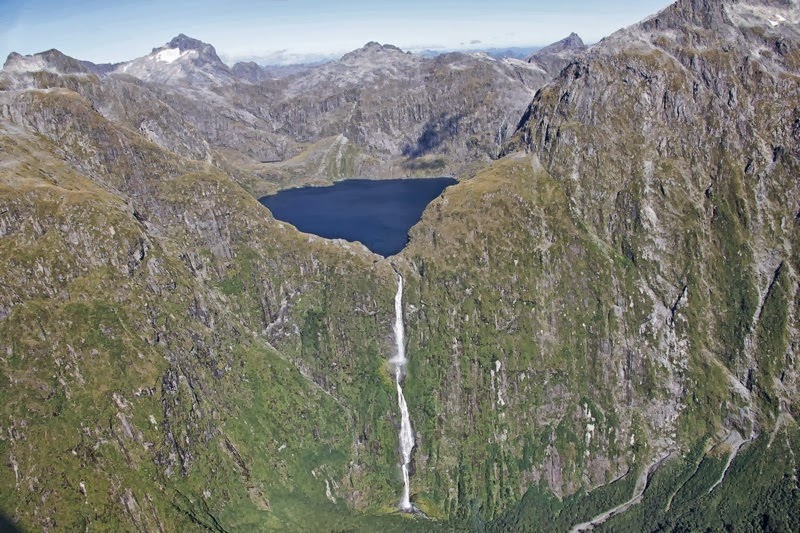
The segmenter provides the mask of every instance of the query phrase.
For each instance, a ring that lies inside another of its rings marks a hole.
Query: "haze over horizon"
[[[0,13],[0,53],[4,59],[11,52],[31,54],[54,48],[70,56],[99,63],[126,61],[146,54],[182,33],[214,45],[222,59],[229,63],[253,59],[276,64],[319,60],[338,56],[372,41],[395,45],[405,50],[437,49],[442,50],[543,46],[575,32],[590,44],[667,6],[669,0],[644,0],[632,6],[623,0],[562,0],[558,2],[499,0],[490,3],[476,0],[373,2],[350,0],[334,3],[317,0],[268,0],[263,2],[233,0],[224,6],[210,0],[176,1],[167,4],[150,0],[136,2],[125,0],[112,4],[96,0],[65,4],[54,0],[11,0]]]

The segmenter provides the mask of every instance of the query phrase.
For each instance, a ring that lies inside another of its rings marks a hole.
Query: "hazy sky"
[[[73,57],[98,62],[116,62],[143,56],[181,32],[213,44],[222,58],[229,60],[250,56],[305,54],[340,54],[359,47],[371,40],[399,46],[404,49],[493,47],[543,45],[558,40],[575,31],[587,42],[593,42],[666,7],[670,0],[397,0],[389,2],[378,0],[227,0],[0,0],[0,62],[12,51],[29,54],[55,48]]]

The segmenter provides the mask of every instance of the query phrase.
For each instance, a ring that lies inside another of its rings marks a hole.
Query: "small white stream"
[[[402,383],[406,370],[408,361],[405,351],[405,341],[402,304],[403,282],[402,276],[398,272],[398,289],[394,299],[395,309],[395,321],[393,327],[396,348],[395,355],[388,361],[394,369],[398,400],[401,417],[401,422],[399,434],[399,449],[401,457],[401,466],[404,484],[403,495],[399,505],[400,510],[411,511],[413,507],[410,501],[410,490],[409,467],[415,442],[409,414],[402,388]]]

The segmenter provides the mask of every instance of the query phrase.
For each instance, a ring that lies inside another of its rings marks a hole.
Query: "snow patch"
[[[514,58],[504,58],[500,61],[507,66],[521,68],[539,72],[546,74],[546,72],[539,64],[535,63],[529,63],[526,61]]]
[[[725,10],[735,24],[741,26],[750,27],[760,25],[766,23],[774,28],[785,23],[792,24],[797,24],[800,20],[800,7],[795,1],[789,5],[780,7],[776,6],[763,5],[762,3],[754,4],[746,2],[741,2],[726,6]]]
[[[166,49],[161,51],[156,54],[155,59],[161,62],[171,63],[178,59],[182,55],[180,49],[176,48],[172,48],[170,49]]]
[[[787,21],[787,19],[781,15],[779,14],[775,14],[775,20],[769,19],[768,20],[772,27],[775,27]]]

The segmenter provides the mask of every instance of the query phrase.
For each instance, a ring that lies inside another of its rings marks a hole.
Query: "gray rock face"
[[[390,57],[397,54],[405,54],[400,48],[390,44],[383,44],[373,41],[369,42],[361,48],[350,52],[344,55],[340,61],[344,63],[361,62],[372,59],[373,60],[385,54]]]
[[[20,73],[42,71],[46,71],[63,74],[81,74],[98,73],[106,71],[113,66],[109,65],[96,65],[87,61],[80,61],[67,56],[55,49],[53,49],[29,56],[23,56],[17,53],[13,52],[9,55],[3,67],[3,71]]]
[[[800,288],[800,67],[797,2],[685,1],[610,37],[576,58],[567,57],[582,46],[574,36],[542,53],[566,62],[554,81],[539,64],[458,53],[426,59],[374,42],[329,64],[261,81],[258,67],[221,68],[213,46],[182,36],[107,75],[55,52],[10,57],[0,79],[0,265],[0,368],[4,380],[0,416],[7,467],[0,469],[0,497],[29,528],[85,528],[88,514],[110,529],[222,528],[237,516],[255,516],[261,527],[281,530],[318,500],[322,522],[349,525],[324,495],[360,510],[396,502],[393,387],[379,358],[389,346],[396,267],[407,281],[404,308],[410,361],[409,404],[417,433],[412,485],[436,516],[460,518],[459,525],[500,516],[532,486],[563,496],[600,486],[666,454],[729,436],[773,435],[800,417]],[[389,264],[356,245],[319,239],[275,221],[237,182],[251,188],[297,184],[304,176],[468,172],[493,158],[504,143],[507,156],[449,190],[427,210],[407,249]],[[796,471],[794,451],[784,453],[789,480]]]
[[[526,60],[530,63],[538,65],[552,76],[556,76],[560,71],[584,52],[587,48],[583,41],[577,34],[573,32],[567,37],[557,42],[547,46],[537,51]]]
[[[213,86],[232,82],[235,78],[229,67],[220,60],[213,46],[193,38],[180,34],[162,47],[154,48],[149,55],[121,64],[114,69],[112,73],[130,75],[144,80],[158,83],[177,84],[189,86]]]
[[[10,58],[4,73],[8,84],[17,88],[65,86],[80,93],[108,118],[124,120],[160,146],[205,160],[216,151],[218,164],[223,157],[254,176],[248,180],[257,186],[262,176],[270,180],[262,186],[269,188],[295,180],[328,179],[332,177],[467,174],[496,156],[502,144],[509,138],[529,101],[550,75],[537,65],[513,59],[496,59],[481,53],[456,53],[426,58],[407,53],[394,46],[371,43],[330,63],[313,67],[268,68],[252,64],[238,64],[231,69],[221,63],[212,46],[182,34],[150,54],[114,67],[92,66],[61,56],[58,60],[42,55]],[[54,75],[59,74],[98,74],[102,77],[84,80]],[[199,135],[193,140],[187,138],[187,130]]]
[[[697,409],[694,415],[755,435],[774,427],[776,413],[787,410],[797,417],[800,368],[794,352],[798,339],[796,279],[800,271],[797,214],[800,209],[800,156],[796,109],[800,100],[800,63],[798,59],[800,6],[795,2],[681,0],[653,17],[605,39],[537,94],[509,150],[522,147],[536,156],[569,197],[572,214],[605,244],[638,267],[655,309],[661,305],[688,319],[685,330],[668,332],[672,320],[652,315],[652,327],[685,348],[689,372],[675,371],[666,385],[678,395],[669,399],[678,409],[686,403],[678,391],[693,389],[691,370],[700,361],[723,369],[731,396],[719,404]],[[779,327],[763,311],[769,307],[777,314]],[[787,292],[773,290],[775,280],[782,279]],[[686,308],[677,313],[678,301]]]
[[[237,62],[231,69],[235,76],[241,81],[255,84],[269,80],[277,80],[303,73],[315,67],[315,65],[298,64],[294,65],[261,65],[253,61],[247,62]]]
[[[370,43],[360,50],[347,54],[340,60],[314,69],[305,74],[288,80],[276,103],[266,110],[256,97],[244,105],[256,115],[272,119],[275,128],[294,139],[305,141],[341,134],[371,155],[383,159],[405,158],[415,160],[427,155],[446,156],[446,160],[486,158],[496,155],[496,148],[512,131],[519,113],[519,103],[529,98],[546,76],[521,62],[498,61],[483,55],[449,54],[432,59],[425,59],[403,52],[395,47]]]
[[[271,77],[266,70],[256,63],[251,61],[252,62],[239,62],[234,65],[231,68],[232,73],[238,78],[249,83],[256,83],[267,80]]]

